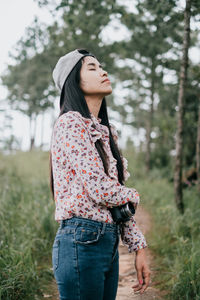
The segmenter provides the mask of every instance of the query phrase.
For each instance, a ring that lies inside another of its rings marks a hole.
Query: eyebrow
[[[94,63],[89,63],[86,65],[91,66],[89,65],[94,66],[96,67],[96,64]],[[100,68],[102,68],[102,65],[99,65]]]

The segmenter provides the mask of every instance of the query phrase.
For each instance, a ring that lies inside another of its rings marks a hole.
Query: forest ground
[[[145,292],[141,296],[138,292],[134,293],[132,286],[137,282],[137,275],[134,264],[135,258],[135,254],[128,253],[128,248],[124,246],[120,240],[119,250],[120,258],[119,262],[120,266],[119,271],[119,280],[117,298],[116,300],[132,300],[130,299],[139,300],[158,300],[163,299],[164,293],[160,291],[156,288],[157,283],[153,279],[156,271],[156,267],[154,263],[153,255],[148,246],[147,251],[147,258],[151,273],[151,281],[150,285]],[[149,213],[140,205],[137,210],[136,216],[135,218],[138,226],[142,232],[145,236],[151,230],[152,226],[152,219]],[[147,241],[149,244],[148,238]]]
[[[154,263],[153,255],[148,246],[147,253],[148,263],[150,267],[151,273],[151,281],[150,285],[143,295],[140,295],[137,291],[135,294],[132,287],[137,281],[137,276],[134,264],[135,257],[135,253],[128,253],[128,248],[122,244],[120,240],[119,251],[119,279],[117,296],[116,300],[132,300],[130,299],[139,300],[158,300],[163,299],[164,293],[160,291],[156,288],[157,283],[153,279],[156,272],[156,267]],[[152,227],[152,219],[149,213],[140,205],[137,210],[136,221],[139,227],[144,235],[148,234]],[[49,292],[43,294],[43,299],[46,298],[55,300],[59,300],[56,283],[54,279],[49,286]]]

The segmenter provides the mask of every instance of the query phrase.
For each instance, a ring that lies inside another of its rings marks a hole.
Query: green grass
[[[53,278],[51,259],[52,244],[58,225],[54,218],[54,211],[55,207],[50,193],[48,161],[49,153],[34,151],[30,153],[19,152],[15,155],[4,156],[0,154],[1,163],[0,170],[0,187],[1,191],[0,204],[0,300],[40,299]],[[184,190],[184,201],[186,209],[184,215],[179,214],[174,204],[173,184],[171,180],[173,176],[171,169],[154,169],[147,175],[145,171],[143,155],[130,151],[123,152],[129,163],[128,169],[131,175],[126,185],[137,189],[141,197],[141,204],[149,211],[153,218],[153,227],[147,238],[148,244],[155,255],[156,276],[155,280],[160,282],[159,289],[168,291],[166,298],[176,300],[200,300],[200,224],[199,219],[200,213],[199,196],[195,187]]]
[[[196,187],[184,189],[184,196],[185,212],[183,216],[179,214],[174,203],[174,198],[173,183],[170,181],[173,175],[171,170],[162,169],[164,170],[153,169],[147,176],[143,163],[144,159],[141,154],[137,155],[131,151],[123,152],[129,162],[129,170],[132,175],[126,186],[134,187],[139,191],[141,198],[141,204],[151,213],[154,222],[152,230],[147,237],[149,246],[154,253],[156,258],[155,262],[157,274],[154,280],[160,282],[160,290],[168,290],[166,299],[179,300],[200,300],[200,214],[199,195]]]
[[[42,286],[54,277],[51,268],[51,246],[57,226],[57,224],[54,220],[54,204],[50,194],[48,178],[48,153],[43,153],[35,151],[32,153],[26,153],[20,152],[15,155],[5,156],[1,154],[0,181],[1,196],[0,201],[1,208],[0,213],[0,300],[25,299],[38,299],[37,296],[42,295]]]

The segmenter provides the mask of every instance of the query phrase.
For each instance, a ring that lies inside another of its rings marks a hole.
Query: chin
[[[112,94],[112,90],[105,95],[106,96]]]
[[[112,88],[110,88],[106,90],[104,94],[104,96],[108,95],[112,93]]]

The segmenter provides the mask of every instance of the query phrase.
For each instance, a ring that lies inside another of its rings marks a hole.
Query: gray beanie
[[[57,88],[61,92],[63,86],[65,81],[75,66],[82,57],[88,55],[92,55],[87,52],[86,50],[84,54],[80,53],[77,49],[73,51],[72,51],[61,57],[59,59],[53,71],[52,76],[53,74],[53,79]]]

